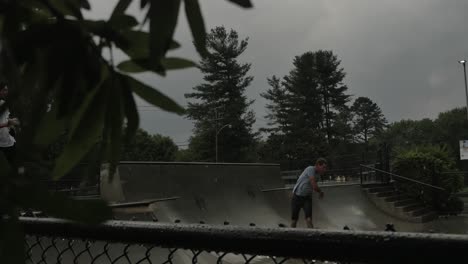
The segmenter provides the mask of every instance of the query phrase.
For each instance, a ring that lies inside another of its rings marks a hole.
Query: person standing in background
[[[14,118],[10,118],[10,113],[8,109],[3,109],[3,112],[0,112],[0,150],[5,156],[8,161],[13,165],[15,164],[16,152],[16,146],[15,148],[16,141],[14,137],[10,133],[10,128],[20,125],[18,119]],[[8,87],[6,83],[0,81],[0,109],[5,104],[8,96]]]

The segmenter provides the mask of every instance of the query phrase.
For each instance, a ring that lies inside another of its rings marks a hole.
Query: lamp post
[[[467,111],[467,120],[468,118],[468,89],[467,84],[466,67],[466,60],[460,60],[459,63],[463,65],[464,75],[465,91],[467,107],[466,109]]]
[[[215,142],[215,160],[217,164],[218,161],[218,136],[221,131],[226,127],[231,127],[231,125],[229,124],[225,124],[225,125],[220,128],[220,129],[216,131]]]

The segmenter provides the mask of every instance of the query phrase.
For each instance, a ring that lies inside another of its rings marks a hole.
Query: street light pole
[[[466,105],[467,117],[468,120],[468,90],[467,83],[466,66],[466,60],[462,60],[458,62],[463,65],[464,75],[465,91],[466,97],[466,101],[467,107]]]
[[[217,164],[218,160],[218,136],[222,129],[225,129],[223,128],[230,126],[228,127],[232,126],[229,124],[225,124],[225,125],[220,128],[220,129],[216,131],[215,142],[215,161]]]

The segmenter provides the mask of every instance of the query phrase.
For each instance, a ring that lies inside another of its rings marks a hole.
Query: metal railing
[[[144,222],[110,221],[100,225],[85,225],[57,219],[21,218],[20,221],[26,234],[27,263],[275,263],[312,263],[317,260],[328,261],[370,263],[445,263],[450,259],[456,259],[458,263],[467,263],[468,236],[452,235],[384,232],[338,231],[331,231],[303,229],[222,226],[175,224]]]
[[[382,170],[364,165],[360,165],[362,173],[362,168],[373,170],[376,173],[380,174],[381,179],[380,183],[391,183],[395,190],[395,194],[401,199],[401,197],[408,197],[416,199],[426,206],[428,206],[442,215],[456,215],[461,212],[457,209],[449,208],[447,204],[453,195],[443,188],[438,186],[392,173],[391,172]],[[363,184],[362,175],[361,177],[361,185]]]
[[[352,167],[354,168],[328,170],[325,174],[320,177],[320,184],[331,184],[338,183],[338,184],[346,182],[350,183],[355,182],[359,182],[360,178],[360,171],[359,167]],[[302,170],[292,170],[290,171],[281,171],[281,177],[285,182],[287,184],[295,184],[298,178],[302,172]]]
[[[386,171],[382,170],[376,168],[361,164],[360,166],[361,168],[365,168],[381,173],[388,175],[394,178],[402,180],[416,184],[427,187],[437,190],[441,191],[445,191],[445,189],[441,187],[429,184],[416,180],[402,176]],[[361,178],[361,183],[363,183],[362,179],[362,175]],[[361,176],[362,174],[362,169],[361,171]]]

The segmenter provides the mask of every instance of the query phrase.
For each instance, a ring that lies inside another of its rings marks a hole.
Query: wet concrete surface
[[[155,203],[150,206],[151,214],[127,214],[120,212],[117,219],[154,220],[162,222],[201,223],[219,225],[255,226],[264,227],[287,227],[290,223],[290,190],[281,190],[269,192],[261,192],[266,189],[283,187],[284,183],[279,176],[279,168],[275,166],[253,165],[249,166],[208,164],[188,165],[148,163],[124,163],[119,166],[114,184],[106,184],[105,175],[103,176],[101,190],[110,202],[134,202],[147,199],[158,199],[168,197],[181,197],[176,200]],[[340,230],[347,226],[352,230],[383,231],[388,223],[393,224],[397,232],[427,232],[464,234],[468,233],[468,217],[450,217],[423,224],[407,222],[386,214],[369,201],[362,191],[359,185],[324,186],[325,198],[320,201],[314,194],[313,205],[313,220],[316,229]],[[305,227],[302,211],[297,227]]]

